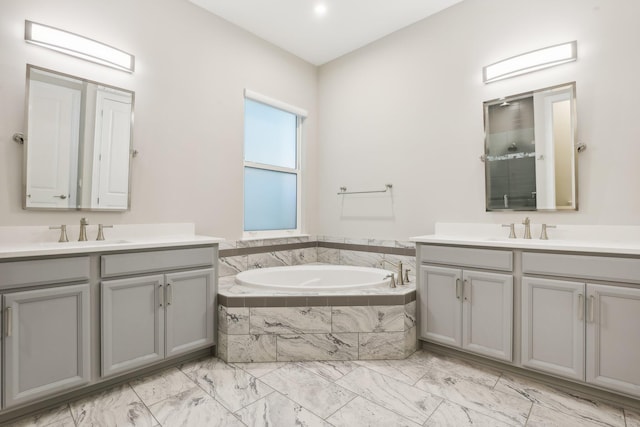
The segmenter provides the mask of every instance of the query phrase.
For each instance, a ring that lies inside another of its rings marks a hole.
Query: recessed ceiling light
[[[316,15],[321,16],[325,15],[327,11],[327,8],[325,4],[321,3],[315,6],[314,11]]]

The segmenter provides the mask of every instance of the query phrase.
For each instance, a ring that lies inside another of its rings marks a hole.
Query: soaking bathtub
[[[218,294],[218,331],[217,356],[228,362],[261,362],[327,360],[403,359],[417,349],[415,282],[390,288],[390,270],[353,266],[308,264],[300,266],[262,268],[243,272],[234,277],[221,278],[221,285]]]
[[[264,291],[281,291],[301,293],[310,292],[336,292],[363,289],[389,288],[392,272],[387,270],[374,268],[336,265],[302,265],[300,266],[274,267],[269,268],[249,270],[238,274],[235,279],[236,284],[249,288]]]

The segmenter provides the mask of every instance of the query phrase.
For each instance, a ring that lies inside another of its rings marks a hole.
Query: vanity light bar
[[[536,50],[509,58],[484,67],[483,68],[483,79],[484,83],[490,83],[495,81],[512,77],[577,60],[577,41],[573,41],[566,43],[560,44]]]
[[[134,71],[135,63],[135,57],[128,53],[94,40],[56,28],[26,20],[25,23],[25,40],[29,43],[38,45],[89,61],[131,73]]]

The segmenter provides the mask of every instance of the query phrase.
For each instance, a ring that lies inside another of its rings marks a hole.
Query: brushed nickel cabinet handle
[[[595,300],[595,297],[596,296],[592,295],[588,298],[590,298],[589,321],[589,322],[593,323],[594,321]]]
[[[465,279],[463,283],[463,290],[464,300],[471,302],[471,291],[469,286],[468,285],[468,280]]]
[[[160,283],[160,285],[158,285],[159,292],[158,290],[159,296],[158,294],[159,302],[159,306],[162,307],[163,307],[164,298],[163,291],[163,287]]]
[[[581,292],[578,296],[578,318],[579,320],[583,320],[584,318],[584,296]]]
[[[11,338],[12,334],[12,309],[11,307],[7,307],[5,311],[6,313],[6,336]]]
[[[461,298],[460,293],[460,280],[458,277],[456,280],[456,298],[459,299]]]
[[[173,296],[173,291],[171,285],[171,283],[168,283],[166,287],[167,296],[166,301],[166,305],[168,306],[172,304]]]

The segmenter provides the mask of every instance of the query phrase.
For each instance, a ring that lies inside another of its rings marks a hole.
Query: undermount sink
[[[82,241],[56,242],[46,242],[37,244],[42,247],[51,248],[65,248],[86,247],[101,246],[122,244],[131,243],[130,241],[118,239],[112,240],[104,240],[96,241],[98,240]]]

